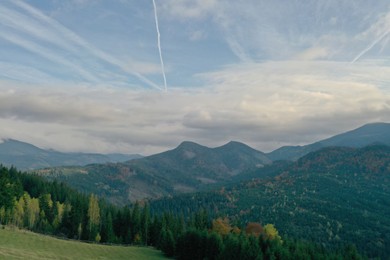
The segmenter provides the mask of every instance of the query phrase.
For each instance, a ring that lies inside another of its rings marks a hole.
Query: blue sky
[[[212,147],[234,140],[242,141],[261,151],[269,151],[283,145],[306,144],[372,122],[390,122],[390,5],[387,0],[369,1],[357,0],[295,1],[235,0],[155,0],[161,44],[161,51],[167,83],[165,88],[159,50],[153,0],[109,0],[2,0],[0,7],[0,138],[12,138],[63,151],[120,152],[149,154],[173,148],[183,140],[190,140]]]

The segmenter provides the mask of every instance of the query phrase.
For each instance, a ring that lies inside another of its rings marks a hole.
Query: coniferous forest
[[[227,217],[220,217],[212,219],[206,210],[199,210],[190,214],[176,213],[165,211],[151,211],[148,204],[138,203],[120,208],[105,202],[92,194],[82,194],[68,187],[62,183],[47,181],[38,176],[22,173],[13,168],[8,168],[0,166],[0,220],[2,225],[7,225],[64,238],[100,243],[151,246],[155,247],[164,252],[166,256],[181,259],[359,259],[363,258],[352,244],[332,251],[320,245],[305,241],[286,238],[277,231],[277,223],[263,225],[253,222],[248,222],[243,226],[233,225]]]

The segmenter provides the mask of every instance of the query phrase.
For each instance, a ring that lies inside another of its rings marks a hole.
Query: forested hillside
[[[153,198],[187,192],[194,192],[207,185],[227,181],[244,172],[258,168],[271,163],[269,159],[261,152],[255,150],[244,144],[236,142],[231,142],[223,146],[215,148],[210,148],[191,142],[184,142],[175,149],[140,159],[129,161],[125,163],[94,164],[83,167],[58,167],[39,170],[37,173],[51,180],[56,179],[67,183],[79,190],[85,192],[98,194],[113,203],[123,205],[146,198]]]
[[[352,243],[357,245],[358,249],[371,257],[380,257],[385,258],[390,255],[390,220],[388,216],[390,211],[390,146],[369,146],[360,149],[350,148],[327,148],[307,155],[291,165],[287,164],[280,165],[278,170],[274,171],[271,165],[267,171],[269,178],[257,178],[237,184],[233,184],[225,186],[216,191],[184,195],[154,201],[150,202],[152,210],[167,209],[178,212],[195,212],[203,207],[211,212],[213,217],[227,216],[238,225],[254,221],[264,223],[275,223],[280,232],[290,237],[304,239],[319,243],[329,248],[338,247],[346,243]],[[260,174],[264,174],[266,169],[259,169]],[[256,176],[256,171],[248,176]]]
[[[184,215],[168,211],[151,211],[148,204],[141,205],[137,203],[130,207],[119,208],[101,201],[94,195],[83,195],[57,182],[48,182],[37,176],[23,174],[13,168],[8,169],[0,165],[0,222],[4,225],[10,225],[38,232],[76,239],[93,241],[97,243],[109,243],[145,245],[150,245],[162,250],[168,256],[183,259],[290,259],[316,258],[339,259],[343,257],[358,259],[362,258],[353,246],[342,247],[335,251],[330,251],[318,244],[294,240],[287,238],[280,234],[273,224],[248,223],[243,226],[233,225],[226,217],[212,218],[209,212],[202,210]]]

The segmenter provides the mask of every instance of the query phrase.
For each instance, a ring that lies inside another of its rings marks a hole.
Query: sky
[[[314,0],[148,0],[0,0],[0,139],[10,138],[61,151],[137,153],[147,155],[172,149],[184,141],[193,141],[209,147],[220,146],[232,140],[243,142],[261,151],[268,152],[281,146],[306,144],[374,122],[390,122],[390,4],[388,0]]]

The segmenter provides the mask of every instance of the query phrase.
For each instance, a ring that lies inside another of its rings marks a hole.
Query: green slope
[[[166,259],[161,252],[151,248],[137,247],[114,246],[91,244],[74,241],[67,241],[26,231],[12,229],[12,230],[7,227],[4,229],[0,227],[0,259],[71,259],[146,259],[151,260],[156,259]]]
[[[234,177],[250,169],[255,169],[272,162],[262,153],[238,142],[231,142],[223,146],[215,148],[210,148],[191,142],[184,142],[175,149],[140,159],[136,159],[123,163],[94,164],[83,167],[62,167],[43,169],[36,172],[50,179],[62,181],[79,190],[88,193],[94,193],[106,198],[113,203],[123,205],[130,202],[147,198],[154,198],[181,193],[196,191],[209,184],[218,183],[230,180]]]
[[[294,238],[305,239],[319,243],[328,247],[335,248],[350,243],[356,244],[359,251],[366,254],[370,257],[384,257],[390,255],[390,185],[390,146],[378,146],[359,148],[327,148],[309,154],[294,163],[288,164],[275,171],[268,170],[268,178],[258,178],[211,192],[185,195],[153,201],[150,205],[152,210],[170,209],[179,213],[194,211],[203,208],[218,215],[228,215],[233,222],[244,226],[248,222],[274,223],[281,234]]]

